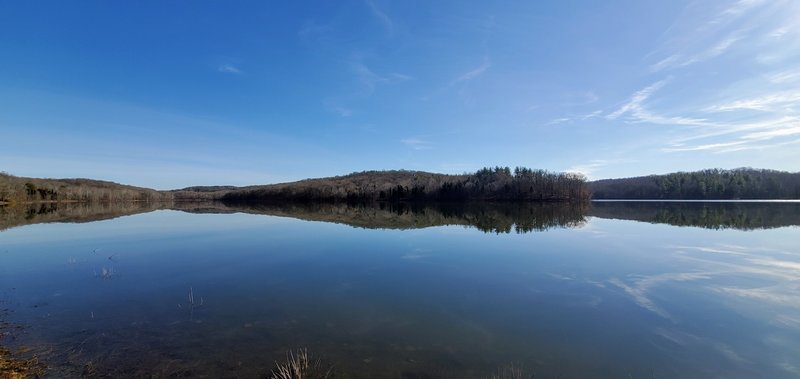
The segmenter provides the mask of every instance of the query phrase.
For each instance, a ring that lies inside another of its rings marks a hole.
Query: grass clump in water
[[[13,352],[0,344],[0,378],[11,378],[9,379],[39,377],[44,374],[44,365],[40,363],[37,357],[33,357],[29,359],[19,357],[19,354],[23,354],[27,351],[21,351]],[[9,335],[11,330],[18,329],[0,319],[0,342]],[[6,315],[6,311],[0,310],[0,318]]]
[[[491,375],[488,379],[533,379],[536,377],[532,373],[528,373],[520,366],[511,364],[499,368],[497,372]]]
[[[23,378],[40,377],[43,373],[43,367],[37,358],[23,359],[15,358],[10,350],[0,347],[0,378],[7,378],[12,379]]]
[[[311,357],[308,353],[307,349],[299,349],[295,352],[290,351],[287,355],[285,362],[276,362],[276,366],[271,373],[270,378],[275,379],[326,379],[333,378],[333,366],[324,363],[320,358]]]

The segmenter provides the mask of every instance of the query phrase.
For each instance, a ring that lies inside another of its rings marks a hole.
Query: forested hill
[[[369,171],[328,178],[312,179],[289,183],[261,186],[249,187],[228,191],[220,198],[224,201],[313,201],[317,200],[334,201],[427,201],[502,200],[559,201],[579,201],[588,200],[589,194],[585,178],[581,175],[534,170],[520,167],[513,170],[507,167],[483,168],[473,174],[449,175],[415,171]]]
[[[629,178],[600,180],[588,183],[582,175],[521,168],[496,167],[482,169],[472,174],[452,175],[415,171],[369,171],[327,178],[311,179],[288,183],[243,187],[223,186],[191,187],[173,191],[161,191],[89,179],[40,179],[20,177],[0,173],[0,203],[61,202],[69,201],[82,202],[157,201],[168,200],[218,200],[229,202],[339,201],[455,201],[478,200],[501,201],[584,201],[590,199],[643,199],[706,200],[729,199],[800,199],[800,173],[750,169],[721,170],[717,169]]]
[[[731,170],[714,169],[692,172],[684,172],[619,179],[609,179],[590,182],[589,187],[593,194],[593,199],[658,199],[681,200],[715,200],[738,199],[800,199],[800,173],[743,168]]]
[[[0,172],[0,203],[60,202],[111,202],[134,201],[156,201],[172,199],[173,193],[162,192],[151,189],[124,185],[112,182],[86,179],[43,179],[19,177]]]

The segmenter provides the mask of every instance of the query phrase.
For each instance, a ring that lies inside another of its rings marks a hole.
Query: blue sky
[[[26,177],[91,177],[163,189],[205,184],[259,184],[377,169],[405,169],[458,173],[496,165],[579,171],[594,179],[707,168],[756,167],[800,171],[800,2],[795,0],[599,1],[345,1],[276,1],[188,1],[4,2],[0,10],[0,170]]]

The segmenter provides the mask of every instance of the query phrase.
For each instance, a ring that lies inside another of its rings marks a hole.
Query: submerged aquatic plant
[[[193,289],[194,288],[190,287],[188,293],[188,301],[189,305],[193,308],[195,307],[199,307],[204,305],[204,298],[200,296],[199,303],[196,303],[195,301]]]
[[[535,375],[531,373],[527,373],[521,366],[512,364],[510,364],[499,368],[497,372],[488,377],[488,379],[534,379]]]
[[[29,359],[22,359],[14,357],[10,350],[0,347],[0,377],[7,378],[23,378],[38,377],[43,375],[43,366],[36,357]]]
[[[321,359],[310,357],[308,353],[307,349],[298,349],[296,352],[288,351],[286,361],[280,363],[276,361],[276,366],[272,372],[270,378],[275,379],[324,379],[333,378],[333,367],[323,363]]]
[[[95,274],[97,275],[96,276],[102,279],[107,280],[113,279],[117,275],[116,272],[113,267],[110,268],[102,267],[100,272]]]
[[[14,352],[0,345],[0,378],[22,378],[39,377],[44,374],[44,366],[35,355],[31,358],[29,352],[24,349]],[[19,327],[14,327],[1,319],[6,314],[4,310],[0,309],[0,343],[4,337],[11,334],[10,330]],[[22,354],[30,358],[21,357]]]

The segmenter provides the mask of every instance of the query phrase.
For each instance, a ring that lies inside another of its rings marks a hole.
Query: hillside
[[[243,187],[225,186],[197,186],[169,191],[161,191],[104,181],[85,179],[42,179],[19,177],[0,173],[0,203],[70,202],[179,201],[198,201],[217,200],[229,203],[309,201],[483,201],[584,201],[590,199],[647,199],[696,200],[753,199],[800,199],[800,174],[770,170],[745,169],[725,170],[716,169],[587,182],[581,175],[520,168],[497,167],[482,169],[472,174],[450,175],[416,171],[395,170],[389,171],[368,171],[326,178],[308,179],[294,182]]]
[[[525,168],[517,168],[512,171],[509,167],[483,168],[473,174],[451,175],[414,171],[369,171],[328,178],[302,180],[297,182],[260,186],[247,187],[234,190],[222,191],[219,198],[224,201],[235,202],[262,201],[453,201],[478,200],[498,201],[513,200],[544,201],[580,201],[589,199],[589,194],[584,177],[580,175],[548,172],[543,170],[533,170]]]
[[[800,199],[800,173],[794,173],[770,170],[763,170],[747,168],[730,170],[712,169],[693,172],[684,172],[619,179],[607,179],[590,182],[589,187],[595,199],[657,199],[680,200],[715,200],[738,199]]]
[[[126,185],[105,181],[86,179],[46,179],[19,177],[0,172],[0,203],[60,202],[111,202],[134,201],[158,201],[172,199],[172,194],[151,189]]]

